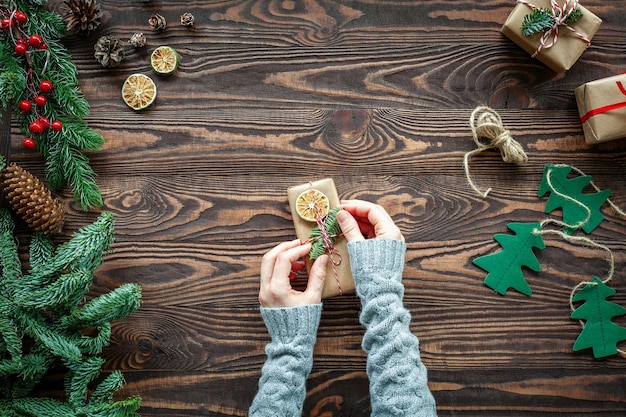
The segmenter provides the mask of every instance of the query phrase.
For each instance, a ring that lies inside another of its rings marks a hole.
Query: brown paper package
[[[626,138],[626,74],[622,74],[615,76],[606,78],[590,82],[580,86],[574,90],[579,113],[581,118],[590,111],[600,109],[606,106],[615,106],[616,108],[589,117],[582,125],[586,144],[593,144],[617,139]]]
[[[536,58],[557,73],[561,73],[569,70],[587,48],[587,43],[579,38],[564,27],[560,27],[556,44],[550,48],[544,48],[537,54]],[[530,7],[518,2],[500,31],[506,36],[531,55],[537,50],[542,33],[529,36],[524,36],[521,32],[521,27],[525,16],[533,11]],[[579,6],[582,12],[582,17],[570,26],[591,40],[598,30],[603,21],[584,7]],[[550,8],[550,0],[532,0],[531,4],[543,8]],[[559,0],[558,4],[563,5],[564,0]]]
[[[317,223],[304,220],[297,213],[295,207],[295,202],[298,196],[303,192],[311,189],[311,187],[322,192],[328,197],[331,208],[339,207],[340,202],[333,179],[328,178],[292,187],[288,189],[288,198],[297,238],[303,241],[308,239],[312,229]],[[328,263],[325,285],[323,291],[322,298],[326,298],[337,295],[353,293],[355,286],[352,276],[347,248],[347,242],[344,237],[339,237],[335,242],[334,249],[341,258],[341,263],[336,266],[337,277],[335,275],[331,262]],[[308,273],[313,263],[307,256],[305,260]],[[337,283],[336,277],[339,281],[339,286]]]

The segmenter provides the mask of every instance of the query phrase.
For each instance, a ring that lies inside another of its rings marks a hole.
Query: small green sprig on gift
[[[341,210],[341,206],[330,210],[323,221],[323,227],[331,243],[334,244],[337,236],[342,232],[336,217],[338,212]],[[318,225],[313,227],[310,233],[309,239],[311,239],[312,245],[309,255],[310,260],[314,260],[325,253],[326,249],[324,242],[324,237]]]
[[[524,36],[531,36],[538,33],[543,33],[552,28],[557,23],[550,8],[535,8],[532,13],[526,15],[521,26],[521,31]],[[565,23],[569,24],[577,22],[583,15],[582,10],[578,7],[570,13],[568,17],[565,19]]]

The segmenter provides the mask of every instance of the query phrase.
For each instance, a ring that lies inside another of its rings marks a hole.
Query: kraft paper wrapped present
[[[578,87],[574,90],[585,138],[586,144],[593,144],[617,139],[626,138],[626,73],[586,83]]]
[[[557,73],[561,73],[569,70],[587,48],[602,23],[601,19],[575,1],[567,0],[519,0],[517,4],[502,27],[501,32],[532,56],[536,58]],[[541,33],[525,36],[521,29],[525,17],[538,8],[547,9],[559,16],[559,10],[564,8],[568,10],[573,7],[579,7],[583,15],[575,22],[561,25],[557,24]]]
[[[353,293],[355,286],[351,271],[347,246],[347,240],[342,236],[338,236],[333,245],[333,256],[328,262],[326,279],[324,288],[322,298],[326,298],[337,295]],[[320,191],[328,197],[330,209],[337,208],[340,204],[340,200],[337,193],[333,179],[328,178],[317,181],[296,186],[289,188],[287,193],[297,237],[303,241],[309,239],[312,228],[317,225],[315,221],[307,221],[300,217],[296,210],[296,206],[295,202],[299,195],[312,189]],[[313,262],[307,256],[304,260],[309,273]],[[331,260],[335,261],[334,267]]]

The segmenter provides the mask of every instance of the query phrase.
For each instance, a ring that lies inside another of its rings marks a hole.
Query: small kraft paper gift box
[[[289,203],[297,236],[302,242],[311,238],[311,232],[316,226],[319,230],[318,218],[323,226],[325,212],[340,207],[340,202],[333,179],[328,178],[292,187],[287,190]],[[325,237],[332,239],[331,251],[325,250],[330,258],[327,266],[326,277],[322,298],[326,298],[337,295],[353,293],[355,286],[351,271],[346,239],[340,235],[336,235],[324,227],[324,233],[311,239],[318,240],[322,245]],[[305,262],[309,274],[313,261],[307,256]]]
[[[593,144],[617,139],[626,138],[626,73],[586,83],[578,87],[574,91],[585,138],[586,144]]]
[[[579,4],[577,0],[518,0],[517,4],[502,27],[501,32],[531,55],[531,57],[536,58],[557,73],[566,72],[576,62],[588,46],[602,23],[601,19]]]

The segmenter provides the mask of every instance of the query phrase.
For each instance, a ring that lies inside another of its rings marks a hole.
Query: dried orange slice
[[[324,217],[329,212],[330,204],[328,197],[320,191],[315,189],[303,191],[296,199],[295,205],[297,214],[303,219],[309,221],[317,221],[315,219]]]
[[[157,94],[156,86],[151,78],[143,74],[132,74],[127,78],[122,87],[122,97],[125,103],[134,110],[139,110],[144,109],[153,103]]]
[[[150,64],[152,68],[156,73],[165,75],[173,73],[178,67],[179,63],[179,57],[176,51],[172,47],[166,46],[160,46],[153,51],[150,58]]]

